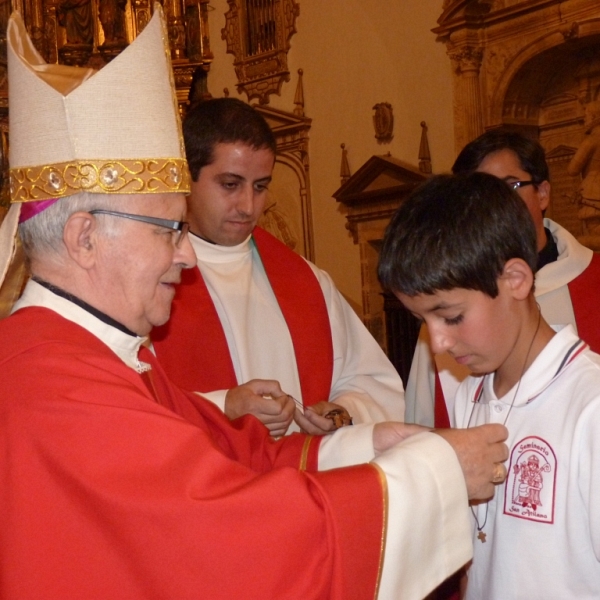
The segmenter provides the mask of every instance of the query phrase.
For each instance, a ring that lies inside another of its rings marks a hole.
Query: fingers
[[[434,432],[445,438],[455,451],[463,472],[467,486],[468,497],[472,500],[486,500],[493,496],[495,490],[494,485],[503,482],[506,477],[506,468],[503,463],[508,457],[508,449],[504,442],[509,434],[503,425],[491,424],[468,429],[459,430],[455,429],[438,430]]]
[[[335,430],[335,425],[332,420],[319,415],[312,410],[312,408],[307,408],[303,413],[298,410],[295,411],[294,419],[303,432],[313,435],[322,435],[330,433]]]
[[[475,431],[479,429],[483,430],[483,435],[487,438],[489,442],[504,442],[508,437],[508,432],[507,428],[503,425],[499,424],[489,424],[471,428]]]
[[[268,426],[273,426],[273,429],[279,430],[278,425],[286,430],[293,418],[295,408],[293,399],[286,394],[282,393],[278,382],[267,380],[253,380],[244,384],[228,390],[225,400],[225,413],[229,418],[234,419],[247,414],[252,414]],[[268,391],[273,392],[277,396],[271,396]]]
[[[234,419],[246,414],[251,414],[258,418],[269,430],[271,434],[275,437],[285,434],[292,420],[296,420],[301,429],[307,433],[314,435],[321,435],[329,433],[342,426],[353,424],[352,420],[345,408],[334,403],[320,402],[306,410],[304,414],[295,406],[296,402],[292,397],[282,391],[280,384],[274,380],[263,380],[255,379],[229,390],[226,395],[225,402],[225,413],[229,418]]]
[[[495,465],[493,474],[492,479],[492,483],[497,484],[501,483],[505,480],[507,475],[507,469],[503,464],[499,463]]]
[[[314,412],[317,415],[324,416],[331,411],[342,407],[332,402],[325,401],[321,401],[310,405],[310,410]]]
[[[262,398],[262,402],[258,402],[261,408],[260,417],[262,422],[266,424],[277,423],[287,423],[288,426],[293,419],[295,408],[295,404],[292,398],[288,395],[284,395],[276,399]]]
[[[253,379],[238,387],[244,387],[248,389],[258,396],[268,396],[272,398],[276,398],[287,395],[282,390],[278,381],[272,380]]]

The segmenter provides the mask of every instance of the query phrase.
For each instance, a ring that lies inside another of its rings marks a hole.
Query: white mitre
[[[167,33],[161,6],[156,3],[153,17],[139,36],[122,52],[101,70],[47,64],[35,48],[17,11],[11,15],[7,31],[7,46],[9,93],[9,154],[11,207],[0,228],[0,287],[3,282],[14,253],[18,223],[36,214],[55,201],[83,191],[106,194],[147,194],[171,192],[189,193],[190,182],[173,79]]]

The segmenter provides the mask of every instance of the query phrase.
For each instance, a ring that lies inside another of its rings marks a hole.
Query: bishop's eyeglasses
[[[189,230],[189,223],[184,221],[171,220],[141,215],[120,212],[101,209],[96,209],[89,211],[90,215],[101,214],[125,218],[151,224],[173,230],[173,241],[176,248],[179,248],[181,243],[186,236]]]

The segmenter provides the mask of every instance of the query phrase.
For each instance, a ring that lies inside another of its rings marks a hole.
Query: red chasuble
[[[600,255],[594,253],[589,266],[577,277],[568,283],[568,287],[577,326],[577,331],[580,338],[586,342],[595,353],[600,353],[600,306],[598,300],[600,296]],[[450,427],[450,423],[446,403],[436,368],[435,377],[435,427]]]
[[[306,261],[270,234],[257,227],[252,234],[266,273],[291,335],[298,370],[304,405],[308,406],[329,399],[333,369],[333,351],[331,329],[327,308],[318,280]],[[246,382],[237,382],[224,331],[200,271],[196,268],[185,270],[172,307],[169,323],[152,331],[153,344],[162,365],[172,381],[184,389],[204,392],[227,389]]]
[[[208,598],[212,600],[288,598],[335,599],[374,598],[379,575],[384,514],[384,492],[378,471],[369,465],[311,474],[299,468],[303,462],[314,465],[318,441],[298,433],[273,442],[264,427],[251,417],[230,422],[212,403],[174,387],[154,360],[150,385],[93,335],[45,308],[25,308],[0,323],[0,598],[98,599],[175,599]]]

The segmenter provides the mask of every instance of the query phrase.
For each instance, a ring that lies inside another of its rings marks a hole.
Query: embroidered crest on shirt
[[[528,520],[552,524],[554,520],[555,491],[557,462],[555,453],[549,444],[544,440],[536,436],[529,436],[516,443],[512,449],[508,469],[508,473],[505,485],[504,514],[511,516]]]

